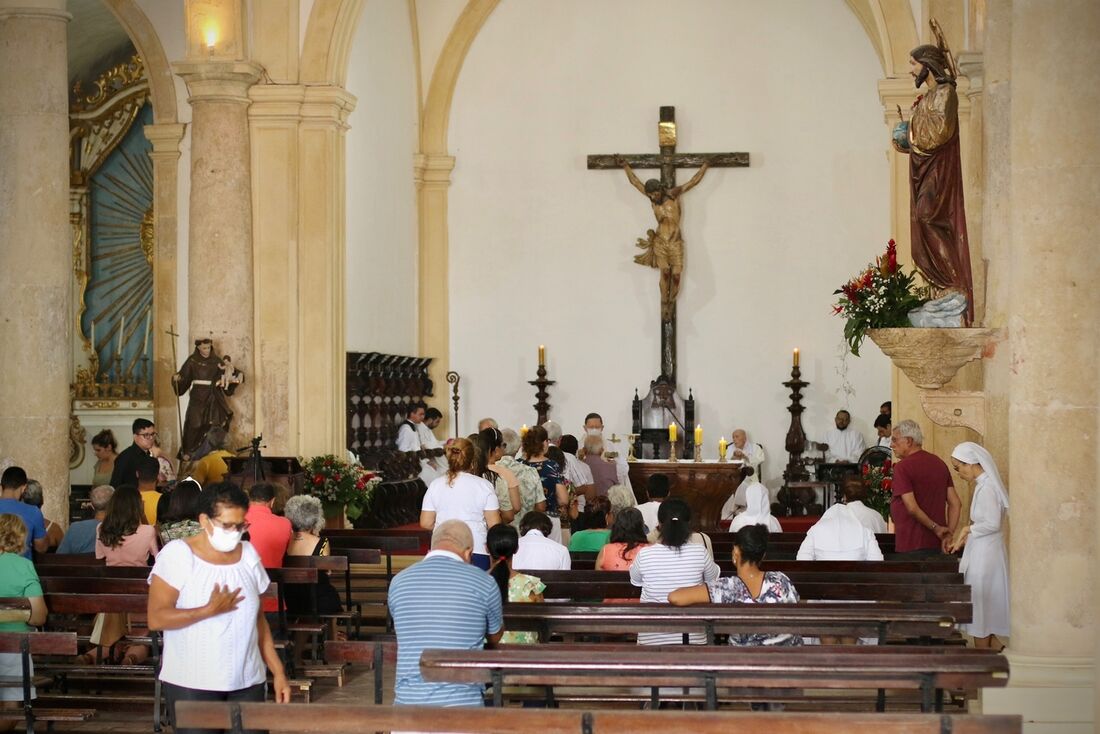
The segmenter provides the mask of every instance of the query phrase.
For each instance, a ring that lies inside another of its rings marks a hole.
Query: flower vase
[[[344,529],[346,526],[345,513],[345,505],[341,503],[337,503],[323,502],[323,509],[325,520],[325,529]]]

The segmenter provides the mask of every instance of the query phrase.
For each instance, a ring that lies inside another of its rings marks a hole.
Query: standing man
[[[134,478],[123,484],[131,484],[135,483],[142,499],[144,515],[147,525],[157,525],[157,507],[162,496],[157,487],[157,482],[159,474],[159,462],[151,456],[139,457],[138,465]]]
[[[567,450],[570,446],[562,446],[563,432],[559,423],[548,419],[542,426],[546,430],[550,444],[562,448],[565,459],[565,464],[562,468],[564,477],[573,484],[578,494],[590,499],[595,496],[593,489],[593,474],[586,463],[577,457],[577,446],[572,446],[572,451]],[[573,443],[577,442],[574,437]]]
[[[420,425],[425,421],[426,407],[424,403],[418,402],[410,405],[407,411],[405,420],[399,426],[396,442],[396,450],[407,453],[419,453],[426,448],[421,441]],[[421,465],[420,478],[426,485],[430,484],[440,473],[434,462],[421,455],[420,461]]]
[[[826,463],[857,463],[862,453],[866,447],[863,435],[850,427],[851,419],[850,413],[846,410],[839,410],[834,418],[835,428],[829,429],[826,435],[826,442],[828,446],[826,453]]]
[[[139,418],[134,420],[132,424],[133,442],[116,457],[109,485],[116,488],[123,485],[136,485],[137,481],[136,477],[139,465],[143,458],[151,458],[151,451],[158,435],[154,423],[144,418]],[[157,468],[159,474],[159,462]]]
[[[894,466],[891,509],[891,517],[895,526],[895,549],[897,553],[909,553],[915,555],[934,555],[940,553],[944,543],[953,537],[960,516],[961,502],[953,486],[948,468],[940,458],[922,449],[923,435],[919,426],[913,420],[903,420],[893,429],[891,447],[899,461]]]
[[[891,419],[890,414],[881,414],[875,418],[874,425],[878,438],[875,446],[889,447],[891,444],[891,436],[892,432]]]
[[[462,520],[448,520],[436,526],[432,534],[431,550],[423,560],[397,574],[390,585],[387,599],[396,632],[398,648],[393,704],[445,707],[483,707],[484,685],[424,681],[420,671],[420,657],[424,649],[473,650],[496,646],[504,632],[501,595],[494,578],[470,563],[473,550],[473,534]]]
[[[617,452],[615,459],[617,476],[617,483],[622,485],[633,491],[632,485],[628,474],[629,467],[625,457],[621,452]],[[600,414],[593,412],[586,416],[584,424],[585,435],[597,435],[603,437],[604,424]]]
[[[442,413],[435,407],[429,407],[425,409],[424,420],[416,426],[422,449],[430,450],[443,449],[444,445],[437,437],[434,432],[441,422],[443,417]],[[427,466],[433,470],[432,480],[445,473],[445,468],[442,460],[434,457],[426,458]],[[425,479],[425,483],[429,484],[430,480]]]
[[[49,547],[43,515],[38,507],[21,502],[28,482],[27,475],[21,467],[11,465],[0,476],[0,514],[14,514],[20,517],[27,529],[25,544],[22,556],[32,560],[32,548],[39,553],[45,553]]]

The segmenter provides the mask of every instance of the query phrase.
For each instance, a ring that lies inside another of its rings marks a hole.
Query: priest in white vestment
[[[434,432],[442,420],[442,413],[434,407],[428,407],[425,412],[424,420],[416,426],[422,449],[428,450],[441,449],[445,446],[437,437]],[[423,460],[421,478],[425,478],[425,469],[430,469],[433,475],[430,479],[434,479],[446,473],[446,461],[441,457],[430,457]],[[430,484],[431,480],[425,479],[425,484]]]
[[[425,448],[422,444],[420,430],[418,426],[424,422],[426,407],[423,403],[411,405],[406,415],[406,419],[399,427],[396,442],[396,450],[403,452],[418,452]],[[439,476],[439,471],[431,465],[428,459],[420,459],[421,469],[419,476],[421,480],[428,484]]]
[[[857,463],[866,446],[864,436],[856,430],[850,427],[851,419],[849,412],[845,410],[839,410],[835,418],[835,428],[829,429],[826,435],[825,442],[829,447],[826,453],[826,462],[831,463]]]
[[[622,451],[612,448],[616,453],[614,460],[616,464],[617,483],[622,485],[633,491],[632,485],[629,476],[629,466]],[[591,413],[586,416],[584,426],[586,435],[596,435],[603,437],[604,424],[601,416],[596,413]],[[608,439],[604,438],[606,452],[612,444]]]

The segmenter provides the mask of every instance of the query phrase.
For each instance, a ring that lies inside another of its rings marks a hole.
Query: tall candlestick
[[[793,366],[798,367],[800,363],[800,353],[798,348],[794,348],[793,353]]]
[[[116,353],[119,356],[121,356],[123,343],[123,338],[125,327],[125,317],[123,313],[120,317],[120,321],[119,334],[118,345]]]
[[[670,423],[668,430],[669,436],[669,440],[671,443],[675,443],[677,439],[677,427],[675,423]]]
[[[701,446],[703,441],[703,430],[700,423],[696,428],[694,434],[694,441],[696,446]]]
[[[148,344],[150,332],[151,320],[151,310],[147,315],[143,345],[141,354],[144,355],[148,348]]]
[[[545,365],[545,345],[539,345],[538,350],[538,363],[540,367]]]
[[[720,438],[718,445],[719,460],[721,461],[725,459],[725,455],[728,447],[728,444],[724,436]]]

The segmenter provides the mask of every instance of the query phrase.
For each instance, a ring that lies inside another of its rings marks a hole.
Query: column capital
[[[302,107],[306,91],[306,87],[299,85],[257,84],[250,88],[248,93],[251,103],[248,113],[250,120],[262,120],[280,122],[296,122],[301,119]]]
[[[28,19],[53,20],[68,23],[72,17],[66,10],[67,4],[66,0],[0,0],[0,21],[9,19],[14,17]]]
[[[212,60],[194,61],[189,60],[174,62],[172,66],[176,74],[183,78],[189,90],[189,102],[218,101],[244,103],[249,104],[249,90],[261,77],[264,71],[260,65],[249,61],[222,61]]]
[[[356,106],[357,98],[345,89],[338,86],[326,85],[324,86],[306,86],[302,106],[302,115],[303,123],[315,125],[320,124],[334,125],[342,129],[348,128],[347,119]]]
[[[909,77],[903,78],[891,78],[879,79],[878,88],[880,100],[883,104],[884,120],[887,125],[892,128],[900,120],[896,110],[900,106],[903,112],[907,112],[911,107],[919,92],[914,85],[913,79]]]
[[[958,63],[961,75],[965,76],[969,81],[969,88],[966,93],[969,98],[982,93],[983,86],[984,66],[984,56],[983,52],[967,51],[959,54]]]
[[[434,154],[421,154],[414,155],[414,182],[417,188],[447,189],[451,183],[450,175],[455,166],[456,160],[453,156]]]
[[[186,127],[183,123],[163,123],[143,126],[143,132],[154,148],[148,153],[153,160],[174,160],[180,157],[179,145],[184,135]]]

